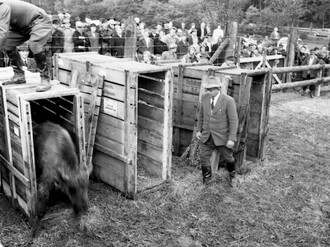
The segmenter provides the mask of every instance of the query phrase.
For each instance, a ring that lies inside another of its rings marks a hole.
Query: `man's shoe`
[[[309,96],[310,94],[310,98],[314,98],[315,96],[313,91],[310,91]]]
[[[23,74],[14,74],[14,76],[10,79],[6,81],[3,82],[3,85],[7,85],[22,84],[26,83],[25,75]]]
[[[237,187],[237,182],[236,171],[233,171],[229,173],[229,186],[234,188]]]

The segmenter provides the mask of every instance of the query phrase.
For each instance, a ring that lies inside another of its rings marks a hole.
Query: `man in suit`
[[[225,160],[229,174],[229,182],[230,186],[235,186],[235,178],[236,174],[235,165],[235,160],[233,156],[233,151],[234,145],[237,140],[238,118],[235,102],[233,98],[220,92],[221,85],[220,78],[216,77],[210,76],[207,85],[205,86],[207,93],[203,94],[200,106],[196,137],[201,141],[200,146],[200,157],[204,184],[209,184],[212,178],[212,173],[210,159],[213,151],[218,150]]]
[[[149,51],[153,56],[154,52],[154,44],[153,39],[150,38],[150,34],[148,29],[145,29],[142,35],[144,36],[142,38],[138,40],[137,45],[137,54],[140,62],[141,61],[143,60],[143,55],[145,51]]]
[[[110,42],[111,46],[111,56],[119,58],[123,58],[124,57],[125,39],[123,35],[122,36],[122,31],[121,27],[118,26],[117,25],[115,34],[113,35]]]
[[[203,22],[200,24],[200,28],[197,29],[197,37],[198,37],[200,42],[202,42],[203,41],[205,36],[209,34],[208,33],[207,31],[205,22]]]
[[[315,50],[313,49],[310,50],[310,55],[306,57],[302,63],[302,67],[304,65],[314,65],[319,64],[319,60],[315,54]],[[316,76],[317,71],[315,70],[306,70],[308,71],[303,71],[303,72],[302,76],[304,80],[314,79]],[[307,92],[308,87],[309,87],[310,92],[309,93],[311,98],[315,97],[314,96],[315,90],[315,85],[309,85],[311,86],[303,86],[303,89],[301,93],[303,95],[305,95]]]

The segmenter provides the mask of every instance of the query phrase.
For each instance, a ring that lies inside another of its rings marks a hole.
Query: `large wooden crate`
[[[86,78],[102,78],[102,82],[99,86],[97,95],[101,97],[94,103],[98,106],[97,123],[92,163],[94,169],[93,173],[96,178],[114,187],[125,194],[129,198],[134,198],[139,193],[162,184],[170,178],[171,174],[172,117],[172,100],[173,94],[172,73],[170,69],[139,63],[125,59],[116,59],[106,62],[95,59],[92,61],[88,56],[81,60],[77,57],[71,61],[69,57],[57,56],[63,61],[57,62],[58,80],[62,83],[71,85],[73,81],[77,81],[77,86],[84,95],[84,101],[91,101],[90,94],[95,93],[95,89],[85,90]],[[89,103],[85,102],[86,110]],[[73,78],[78,74],[78,79]]]
[[[36,217],[37,199],[37,177],[35,165],[34,148],[33,131],[34,127],[44,122],[49,121],[59,124],[64,127],[73,135],[81,166],[86,166],[86,161],[84,145],[85,145],[83,104],[82,97],[78,89],[72,88],[58,84],[53,84],[51,90],[39,93],[35,92],[36,87],[39,83],[30,83],[22,85],[1,86],[0,82],[1,100],[0,110],[1,140],[0,167],[0,175],[1,187],[6,195],[10,197],[14,206],[19,208],[32,220]]]
[[[220,77],[222,81],[228,83],[227,94],[233,97],[236,103],[239,116],[239,121],[240,129],[238,130],[239,136],[240,151],[242,151],[237,165],[241,166],[245,159],[245,154],[250,157],[254,158],[263,159],[267,121],[268,121],[267,108],[269,101],[269,81],[266,74],[252,77],[247,76],[248,70],[237,69],[236,67],[224,68],[209,65],[199,66],[182,65],[174,68],[174,89],[173,124],[173,140],[174,154],[179,155],[183,153],[192,141],[194,128],[197,123],[197,115],[202,83],[205,82],[210,75]]]
[[[60,83],[71,87],[78,88],[83,96],[85,113],[85,128],[86,146],[87,164],[91,165],[93,152],[96,129],[101,101],[103,86],[103,75],[91,73],[90,67],[91,65],[124,61],[128,61],[128,59],[121,59],[113,57],[101,55],[94,52],[83,52],[79,53],[60,53],[55,55],[54,62],[54,73],[55,77]]]

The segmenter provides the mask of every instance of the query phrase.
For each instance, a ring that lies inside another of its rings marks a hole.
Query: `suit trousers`
[[[223,157],[226,162],[227,166],[226,165],[228,172],[236,171],[235,170],[235,160],[233,156],[233,149],[230,149],[223,145],[219,146],[216,146],[213,139],[211,135],[210,135],[209,139],[204,143],[200,142],[200,156],[201,166],[204,167],[209,167],[211,166],[210,159],[213,152],[215,150],[219,151],[220,155]]]
[[[302,87],[304,91],[309,87],[310,91],[313,92],[315,91],[315,85],[310,85],[308,86],[304,86]],[[306,78],[303,79],[308,80],[313,79],[316,77],[311,77],[309,73]]]

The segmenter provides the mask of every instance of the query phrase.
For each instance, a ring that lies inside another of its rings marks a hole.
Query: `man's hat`
[[[220,78],[212,76],[210,76],[206,84],[205,85],[205,89],[215,88],[219,88],[223,85],[222,84],[220,80]]]

